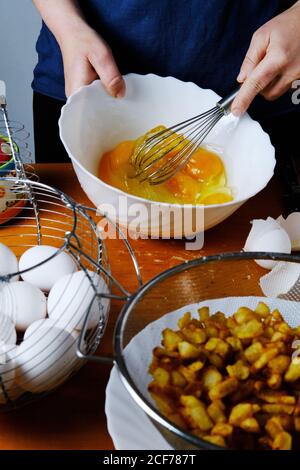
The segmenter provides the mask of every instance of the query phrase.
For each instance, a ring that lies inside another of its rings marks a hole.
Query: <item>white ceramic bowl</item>
[[[227,170],[228,182],[234,193],[234,201],[224,204],[205,206],[182,205],[159,203],[129,195],[101,181],[97,175],[101,155],[115,146],[122,140],[134,139],[160,123],[169,126],[200,113],[214,106],[220,97],[210,89],[202,89],[192,83],[186,83],[171,77],[163,78],[152,74],[146,75],[129,74],[125,77],[127,89],[126,97],[122,99],[110,98],[98,80],[82,88],[69,98],[63,109],[59,123],[61,139],[70,157],[77,176],[84,191],[95,206],[99,206],[122,225],[134,230],[134,221],[138,216],[140,232],[148,234],[151,226],[151,235],[175,236],[190,235],[196,231],[213,227],[227,218],[245,202],[264,188],[272,177],[275,165],[274,149],[267,134],[262,130],[261,126],[246,114],[239,120],[230,115],[223,118],[204,142],[220,151]],[[197,227],[181,222],[184,210],[184,221],[193,219]],[[174,212],[174,219],[169,217],[170,209]],[[162,212],[162,217],[158,217],[158,209]],[[121,205],[119,196],[123,196]]]

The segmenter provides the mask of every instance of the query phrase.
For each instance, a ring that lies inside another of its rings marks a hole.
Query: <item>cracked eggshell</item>
[[[280,228],[280,223],[274,219],[269,216],[266,220],[262,219],[255,219],[250,222],[252,226],[248,236],[245,243],[244,250],[247,251],[257,251],[253,247],[259,238],[272,230]]]
[[[69,331],[82,329],[89,307],[91,306],[89,317],[88,329],[96,327],[99,322],[100,318],[107,315],[110,303],[108,299],[103,299],[95,298],[95,292],[88,277],[84,271],[79,271],[75,273],[67,275],[57,281],[51,290],[48,297],[48,315],[50,319],[57,321],[58,326]],[[108,288],[102,276],[90,271],[89,272],[97,293],[108,293]]]
[[[17,258],[11,249],[9,248],[5,245],[1,243],[0,244],[0,276],[11,274],[18,272],[18,262]],[[11,281],[17,281],[19,278],[18,274],[11,279]]]
[[[38,328],[24,340],[18,349],[18,353],[15,357],[16,366],[16,380],[18,385],[24,390],[34,393],[40,393],[51,390],[62,384],[81,362],[76,353],[77,345],[77,340],[68,332],[62,329],[54,327],[51,325]]]
[[[252,223],[252,228],[246,241],[244,248],[244,250],[249,252],[253,251],[262,252],[287,253],[287,254],[291,253],[291,241],[286,231],[281,226],[279,222],[269,217],[267,220],[254,220]],[[271,270],[277,265],[277,261],[267,260],[256,260],[256,263],[262,267]]]
[[[292,251],[300,251],[300,212],[293,212],[295,213],[291,213],[285,220],[281,215],[277,220],[284,229],[288,234],[290,238],[291,241]]]
[[[25,331],[30,324],[35,321],[46,317],[47,311],[46,298],[42,291],[36,287],[24,281],[17,281],[19,282],[6,283],[0,291],[0,311],[5,315],[9,316],[11,320],[15,323],[17,331]]]
[[[11,345],[6,345],[2,343],[0,346],[0,373],[2,381],[2,385],[0,388],[0,405],[5,405],[10,401],[14,401],[18,399],[24,392],[16,383],[16,369],[15,356],[17,355],[19,346]]]
[[[53,286],[57,280],[67,274],[69,274],[77,271],[77,267],[75,262],[69,254],[63,251],[57,254],[58,249],[54,247],[46,245],[33,246],[25,252],[24,252],[19,261],[19,270],[22,271],[45,261],[45,263],[21,274],[23,280],[30,283],[43,290],[48,292]],[[54,257],[47,261],[46,260],[52,256]]]

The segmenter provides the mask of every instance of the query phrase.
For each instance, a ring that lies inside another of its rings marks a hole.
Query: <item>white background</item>
[[[30,133],[29,143],[29,147],[32,153],[32,161],[34,158],[34,146],[32,120],[32,96],[31,83],[33,75],[33,70],[37,61],[37,57],[35,45],[41,25],[41,20],[37,11],[30,0],[0,0],[0,79],[6,81],[8,109],[10,119],[16,120],[22,122]]]

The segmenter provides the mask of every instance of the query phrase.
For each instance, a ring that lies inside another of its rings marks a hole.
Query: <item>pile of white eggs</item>
[[[102,298],[99,306],[99,298],[95,298],[95,293],[108,293],[108,288],[103,278],[93,271],[78,270],[77,265],[71,255],[64,251],[58,252],[57,248],[46,245],[34,246],[25,251],[18,261],[12,250],[0,243],[0,276],[21,272],[21,277],[17,274],[5,282],[0,282],[0,380],[0,404],[17,398],[26,392],[39,393],[55,388],[63,382],[78,365],[80,360],[76,354],[77,341],[88,310],[89,310],[88,330],[98,325],[100,315],[107,315],[110,301]]]

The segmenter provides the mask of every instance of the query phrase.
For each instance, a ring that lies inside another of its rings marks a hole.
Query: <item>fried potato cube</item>
[[[195,361],[188,366],[188,368],[191,372],[195,373],[199,371],[203,368],[204,364],[205,364],[204,361],[196,360],[198,361]]]
[[[250,403],[242,403],[235,405],[232,409],[229,418],[229,423],[233,425],[234,426],[238,426],[247,419],[252,417],[255,412],[259,410],[259,406],[258,409],[254,405]]]
[[[181,329],[185,328],[190,323],[191,319],[191,314],[190,312],[186,312],[178,321],[178,327]]]
[[[234,333],[238,338],[243,339],[252,339],[259,336],[263,334],[263,327],[261,323],[257,319],[253,319],[248,322],[244,324],[242,324],[234,328]]]
[[[217,311],[219,312],[217,312],[210,317],[210,319],[214,321],[219,323],[221,327],[221,324],[226,322],[226,317],[223,312]]]
[[[219,355],[213,352],[214,353],[209,353],[208,358],[210,364],[218,369],[222,369],[224,365],[224,361],[222,357]]]
[[[174,331],[168,328],[166,328],[162,333],[163,339],[162,343],[164,347],[165,347],[167,351],[176,351],[179,343],[182,342],[182,336]]]
[[[208,338],[217,338],[219,335],[219,329],[214,326],[208,325],[210,326],[206,326],[205,331],[206,334]]]
[[[221,399],[226,396],[237,390],[239,382],[238,381],[235,377],[230,377],[212,387],[209,392],[209,397],[212,401],[215,400]]]
[[[282,383],[282,378],[280,374],[276,373],[272,373],[267,380],[267,384],[269,388],[273,390],[277,390],[281,387]]]
[[[258,422],[254,417],[250,417],[248,418],[247,418],[243,421],[240,423],[239,427],[245,431],[247,432],[254,433],[259,433],[260,431],[260,427]]]
[[[272,336],[273,338],[274,333],[275,333],[273,328],[271,326],[267,326],[266,328],[265,326],[264,332],[264,336],[269,339],[271,340]]]
[[[290,434],[284,431],[278,434],[277,434],[272,444],[272,449],[275,450],[291,450],[292,446],[292,438]]]
[[[232,330],[238,325],[234,317],[235,316],[230,316],[230,317],[226,319],[226,325],[228,329]]]
[[[207,390],[209,390],[216,386],[218,383],[222,382],[223,378],[221,374],[214,366],[211,366],[206,369],[202,375],[202,380],[203,388]]]
[[[260,316],[264,318],[268,316],[270,313],[270,308],[263,302],[259,302],[255,310],[255,312],[259,314]]]
[[[278,309],[274,309],[271,314],[272,320],[275,321],[273,320],[280,322],[284,322],[284,320],[279,310]]]
[[[285,414],[292,415],[294,410],[294,406],[292,405],[278,404],[262,404],[261,407],[262,411],[263,411],[271,415],[280,415]]]
[[[300,417],[294,417],[294,425],[295,431],[300,432]]]
[[[194,359],[198,357],[199,357],[201,351],[197,347],[190,343],[186,341],[180,341],[177,346],[180,356],[184,359]]]
[[[289,356],[282,354],[280,354],[277,356],[268,363],[268,367],[275,373],[279,374],[283,374],[288,368],[291,362],[291,358]]]
[[[153,354],[155,357],[160,359],[165,357],[170,358],[178,358],[179,356],[178,352],[176,351],[169,351],[166,349],[161,347],[157,347],[153,349]]]
[[[226,417],[224,411],[225,411],[225,407],[221,400],[215,400],[207,407],[207,411],[212,420],[216,423],[225,423],[226,421]]]
[[[269,349],[264,352],[263,353],[254,363],[252,366],[253,371],[254,373],[264,368],[274,357],[278,355],[278,349],[274,348],[273,349]]]
[[[276,436],[284,430],[280,420],[279,417],[275,416],[271,417],[273,418],[268,419],[267,424],[266,422],[265,428],[267,432],[271,437],[273,439],[275,439]]]
[[[201,437],[205,440],[211,443],[212,444],[217,445],[222,447],[226,447],[226,443],[224,438],[222,436],[212,435],[214,436],[208,435]]]
[[[253,363],[259,359],[263,352],[263,347],[261,343],[259,342],[255,342],[249,346],[244,352],[244,356],[245,356],[248,362]]]
[[[263,390],[256,395],[262,400],[268,403],[282,404],[291,405],[295,405],[296,403],[296,399],[294,396],[286,395],[285,392],[279,392],[268,390]]]
[[[193,384],[196,380],[196,373],[187,366],[181,365],[180,365],[177,370],[185,379],[189,384]]]
[[[202,321],[202,322],[210,318],[210,312],[208,307],[202,307],[198,309],[198,313],[200,321]]]
[[[211,433],[213,435],[217,435],[225,437],[228,437],[232,435],[233,430],[233,426],[227,423],[218,423],[212,428]]]
[[[185,414],[188,419],[193,427],[198,427],[202,431],[207,431],[211,429],[214,425],[206,410],[205,406],[200,400],[193,396],[189,395],[185,395],[180,398],[181,402],[185,408]]]
[[[226,369],[230,377],[235,377],[239,380],[245,380],[249,377],[250,373],[250,369],[242,360],[238,360],[235,364],[227,366]]]
[[[240,307],[233,316],[236,322],[240,325],[244,324],[252,320],[257,318],[257,316],[254,312],[254,311],[249,308],[245,307]]]
[[[287,335],[286,334],[279,331],[275,331],[271,337],[271,342],[286,341],[287,337]]]
[[[170,376],[169,372],[164,369],[160,367],[158,367],[153,373],[154,380],[157,386],[158,386],[163,389],[164,388],[165,388],[169,385],[170,381]]]
[[[183,328],[182,331],[183,334],[187,340],[197,344],[202,344],[206,342],[207,337],[205,332],[204,329],[192,327],[194,326],[192,324],[191,326]]]
[[[176,387],[184,388],[187,384],[187,382],[183,375],[178,371],[177,370],[173,370],[171,373],[171,383]]]
[[[214,352],[219,355],[223,357],[228,353],[230,347],[228,343],[227,343],[223,340],[219,338],[210,338],[205,345],[205,350],[206,350],[210,352]]]
[[[300,378],[300,362],[291,362],[284,376],[284,380],[287,382],[294,382]]]
[[[226,341],[231,347],[234,352],[242,351],[243,347],[240,339],[233,336],[228,336],[227,338],[226,336]]]
[[[172,413],[176,412],[175,405],[172,399],[156,387],[155,386],[154,388],[152,384],[149,385],[149,390],[151,394],[152,397],[161,413],[166,415],[167,416]]]

